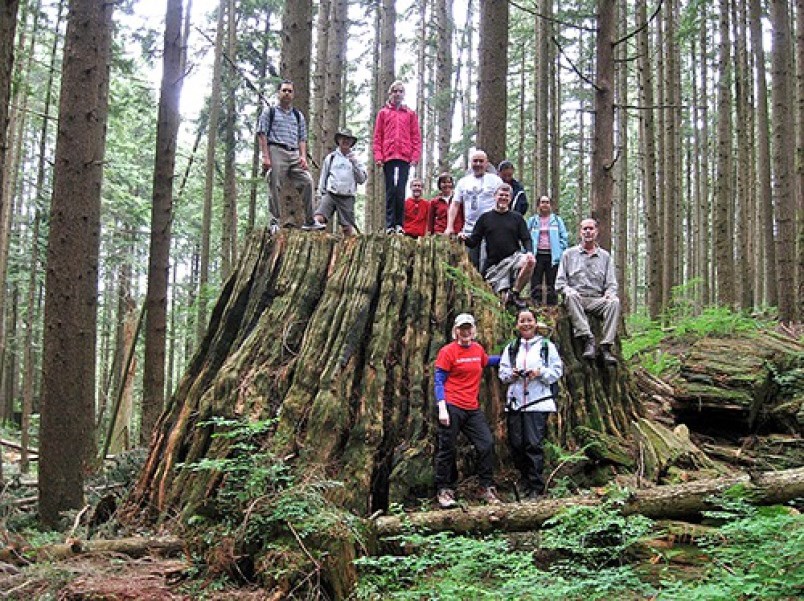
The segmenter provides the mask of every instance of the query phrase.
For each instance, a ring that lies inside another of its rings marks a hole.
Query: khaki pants
[[[566,296],[564,302],[569,314],[573,327],[575,337],[586,337],[592,335],[586,313],[601,317],[603,321],[603,330],[600,345],[610,345],[614,343],[617,331],[620,312],[620,303],[617,297],[608,298],[600,297],[585,297],[577,295]]]
[[[312,178],[309,172],[300,166],[299,151],[289,151],[279,146],[269,145],[269,150],[271,161],[271,169],[269,182],[270,194],[269,208],[272,222],[277,223],[281,226],[290,225],[300,226],[299,219],[295,214],[304,216],[304,224],[312,223],[313,205],[313,185]],[[281,194],[293,194],[287,187],[292,185],[301,197],[301,211],[286,208],[286,203],[281,202]]]

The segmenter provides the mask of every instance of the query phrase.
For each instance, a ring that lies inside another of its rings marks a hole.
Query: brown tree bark
[[[500,3],[493,0],[480,0],[480,36],[478,50],[478,71],[477,130],[476,146],[487,153],[490,162],[495,165],[505,158],[506,150],[507,106],[507,69],[500,66],[508,64],[508,42],[509,8],[508,3]]]
[[[592,152],[592,168],[591,197],[592,215],[599,223],[599,240],[602,247],[611,248],[611,217],[614,182],[612,170],[614,166],[614,96],[615,80],[614,43],[617,29],[616,18],[616,0],[597,0],[597,22],[594,137]]]
[[[8,141],[7,134],[11,88],[14,60],[14,48],[19,0],[3,0],[0,6],[0,192],[5,188],[3,180],[6,162],[6,154]]]
[[[236,11],[236,0],[228,0],[227,13],[227,29],[226,52],[227,60],[223,84],[226,89],[224,124],[224,157],[223,198],[221,220],[221,279],[225,280],[230,275],[237,257],[237,175],[236,154],[238,121],[237,117],[236,96],[239,83],[239,75],[231,63],[237,60],[237,51],[236,30],[237,26]]]
[[[184,75],[182,67],[184,60],[185,47],[182,33],[183,11],[183,0],[167,0],[162,75],[157,126],[156,152],[154,161],[153,198],[151,214],[151,231],[146,299],[145,349],[144,360],[142,414],[140,441],[147,442],[164,404],[165,390],[165,356],[166,350],[168,275],[170,264],[171,227],[173,212],[173,184],[175,176],[176,146],[180,121],[179,104]]]
[[[795,129],[794,112],[791,108],[795,81],[792,60],[790,14],[788,0],[770,0],[769,6],[772,29],[772,86],[773,154],[772,163],[774,172],[773,183],[774,201],[776,208],[776,221],[778,234],[776,251],[778,284],[779,316],[782,321],[790,321],[797,318],[796,277],[797,266],[796,235],[797,184],[795,180],[795,138],[791,134]]]
[[[294,82],[294,107],[305,115],[309,115],[310,109],[310,80],[312,48],[312,0],[298,0],[290,2],[286,2],[282,18],[282,44],[280,60],[280,74],[283,79],[289,79]]]
[[[71,0],[68,18],[63,65],[47,260],[43,378],[41,409],[39,480],[39,513],[43,523],[52,526],[58,522],[59,512],[80,507],[83,501],[83,478],[86,461],[93,456],[94,438],[95,351],[101,183],[105,145],[113,4],[86,0]]]
[[[343,65],[346,58],[348,14],[348,2],[344,0],[331,0],[330,5],[330,14],[327,41],[328,41],[327,59],[324,69],[324,102],[321,123],[322,144],[324,148],[323,157],[334,147],[334,136],[339,127],[343,97]]]
[[[661,268],[662,268],[659,225],[657,207],[658,201],[657,197],[655,127],[653,79],[651,64],[651,52],[649,35],[647,25],[647,9],[645,0],[638,0],[637,5],[637,27],[641,29],[637,36],[639,60],[638,65],[639,97],[640,103],[644,108],[640,113],[640,135],[645,151],[641,162],[643,173],[646,222],[645,226],[647,249],[646,264],[647,294],[646,300],[649,316],[656,320],[662,311],[662,281]]]
[[[327,153],[329,141],[325,139],[323,134],[326,87],[325,88],[326,74],[329,65],[327,58],[329,47],[328,39],[331,21],[331,0],[320,0],[318,7],[318,14],[316,22],[316,55],[315,66],[312,76],[312,83],[314,92],[311,105],[311,116],[309,130],[314,140],[313,144],[308,144],[308,148],[312,148],[313,164],[318,168],[316,172],[319,176],[323,159]],[[314,174],[314,181],[318,183],[318,176]],[[267,43],[265,48],[267,52]]]
[[[715,203],[713,230],[714,230],[717,301],[721,306],[734,307],[736,302],[734,252],[734,232],[732,226],[733,199],[732,176],[732,68],[729,0],[720,0],[719,31],[720,39],[719,44],[717,98],[717,153]]]
[[[204,192],[202,215],[198,288],[198,302],[195,338],[198,344],[202,340],[208,320],[208,290],[211,241],[213,198],[215,179],[215,157],[221,99],[221,78],[224,37],[224,29],[227,0],[219,0],[215,44],[207,129],[207,139]]]
[[[190,516],[216,492],[221,474],[178,468],[176,464],[228,456],[233,450],[223,438],[211,438],[216,428],[197,426],[214,416],[260,419],[278,417],[278,424],[264,443],[281,457],[291,457],[300,471],[324,465],[329,476],[349,484],[334,494],[339,504],[365,515],[396,502],[431,494],[434,430],[432,365],[439,347],[447,342],[455,313],[472,310],[478,320],[480,341],[491,351],[505,339],[510,326],[478,273],[470,268],[464,247],[437,236],[421,240],[368,236],[336,244],[332,238],[293,232],[271,237],[262,232],[251,240],[237,270],[225,285],[201,348],[160,420],[150,455],[132,498],[130,510],[141,508],[164,519],[178,509]],[[561,350],[565,368],[557,418],[551,422],[550,440],[575,449],[583,437],[578,428],[616,438],[626,437],[632,420],[642,411],[626,370],[607,368],[584,360],[567,317],[560,318],[553,336]],[[480,396],[497,440],[498,457],[507,457],[503,433],[503,389],[491,369],[484,379]]]
[[[439,173],[449,171],[449,149],[451,140],[453,115],[452,90],[453,56],[452,52],[453,34],[453,19],[452,14],[453,0],[434,0],[434,17],[436,28],[436,56],[435,95],[433,99],[433,103],[435,114],[435,125],[438,131],[437,142],[437,161]]]

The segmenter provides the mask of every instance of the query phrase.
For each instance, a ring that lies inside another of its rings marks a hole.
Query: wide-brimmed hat
[[[476,325],[474,317],[470,314],[466,313],[463,313],[456,316],[454,323],[455,328],[468,324],[474,326]]]
[[[341,138],[346,138],[351,140],[350,146],[353,146],[357,141],[357,137],[352,134],[349,130],[340,130],[335,134],[334,139],[337,146]]]

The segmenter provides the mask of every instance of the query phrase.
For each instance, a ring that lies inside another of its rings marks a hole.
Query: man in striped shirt
[[[294,83],[283,79],[278,88],[279,105],[267,107],[260,116],[258,123],[257,134],[262,157],[263,172],[269,174],[271,225],[290,226],[298,225],[291,214],[297,212],[292,210],[282,210],[283,206],[280,202],[280,194],[289,184],[295,188],[301,199],[305,225],[312,223],[313,184],[306,158],[307,130],[305,118],[293,105],[294,93]]]

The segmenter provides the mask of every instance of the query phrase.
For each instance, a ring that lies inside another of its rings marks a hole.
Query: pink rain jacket
[[[385,162],[395,159],[399,159],[409,163],[418,163],[421,156],[421,135],[417,116],[415,112],[403,104],[396,108],[388,102],[378,113],[375,125],[373,144],[374,160]]]

